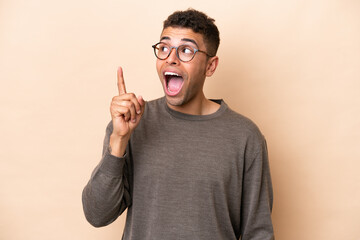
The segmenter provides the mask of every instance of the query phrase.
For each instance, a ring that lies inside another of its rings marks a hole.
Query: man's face
[[[176,54],[176,50],[172,49],[169,57],[164,60],[157,59],[156,66],[158,74],[164,90],[167,102],[170,106],[183,106],[193,101],[201,100],[203,96],[203,87],[206,76],[210,76],[207,71],[208,65],[208,59],[205,53],[197,52],[192,60],[188,62],[184,62],[180,61]],[[185,28],[178,28],[168,27],[163,30],[160,38],[162,42],[167,44],[172,47],[177,47],[183,44],[188,45],[203,51],[207,51],[202,35],[198,33],[194,33],[191,29]]]

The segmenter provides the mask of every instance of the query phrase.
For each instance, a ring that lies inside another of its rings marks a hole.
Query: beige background
[[[162,22],[174,10],[192,7],[202,10],[215,18],[221,33],[220,64],[216,74],[207,80],[206,91],[208,97],[225,99],[232,108],[254,120],[262,130],[268,142],[275,197],[273,220],[278,240],[333,240],[337,239],[360,240],[360,144],[360,2],[356,0],[290,0],[178,1],[125,1],[105,0],[101,1],[69,0],[56,1],[42,0],[0,0],[0,145],[0,239],[8,240],[69,239],[121,239],[124,216],[108,227],[96,229],[87,224],[82,212],[81,192],[93,169],[100,159],[102,142],[106,125],[110,119],[109,104],[116,91],[116,67],[123,66],[128,91],[143,95],[148,101],[163,95],[155,68],[155,59],[151,47],[159,38]]]

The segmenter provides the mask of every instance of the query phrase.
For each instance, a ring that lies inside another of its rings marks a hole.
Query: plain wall
[[[116,66],[122,66],[128,91],[143,95],[147,101],[164,95],[155,70],[155,59],[151,46],[159,40],[163,20],[174,11],[192,7],[205,12],[215,19],[221,34],[221,45],[218,53],[220,63],[215,75],[207,80],[205,90],[208,98],[222,98],[235,110],[251,118],[261,129],[268,143],[275,200],[272,214],[277,240],[333,240],[337,239],[360,240],[360,143],[360,0],[290,0],[178,1],[105,1],[65,0],[60,1],[38,0],[0,0],[0,160],[0,239],[8,240],[95,239],[121,239],[125,215],[109,226],[97,229],[86,222],[82,209],[81,193],[93,169],[100,160],[105,127],[110,119],[109,105],[116,92]]]

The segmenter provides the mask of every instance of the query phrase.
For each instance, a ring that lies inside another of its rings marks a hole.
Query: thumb
[[[145,101],[142,96],[138,96],[137,98],[139,103],[141,106],[141,111],[143,114],[144,111],[146,102]]]

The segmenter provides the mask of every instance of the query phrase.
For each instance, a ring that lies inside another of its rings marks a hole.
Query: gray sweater
[[[189,115],[174,111],[167,106],[164,97],[147,103],[145,111],[140,123],[133,133],[129,142],[126,155],[122,158],[113,157],[108,151],[109,139],[112,132],[112,122],[107,126],[102,158],[84,189],[82,199],[86,218],[92,225],[98,227],[110,224],[128,207],[127,216],[123,239],[128,240],[198,240],[239,240],[267,240],[274,239],[271,215],[273,198],[266,144],[262,134],[253,122],[228,108],[224,101],[216,101],[221,105],[218,111],[210,115],[201,116]]]

